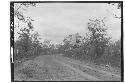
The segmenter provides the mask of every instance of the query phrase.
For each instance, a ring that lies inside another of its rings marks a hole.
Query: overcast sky
[[[120,15],[120,10],[118,10],[115,6],[111,6],[105,3],[40,3],[39,5],[38,3],[36,7],[31,7],[26,10],[28,11],[25,11],[25,14],[29,16],[36,21],[33,22],[35,30],[38,31],[42,38],[49,39],[55,42],[61,42],[64,38],[70,34],[77,33],[85,33],[87,30],[87,24],[89,21],[89,19],[96,18],[103,19],[105,16],[105,22],[108,27],[108,32],[109,36],[112,36],[114,40],[119,38],[121,33],[121,23],[120,19],[116,18],[111,14],[114,13],[118,15]]]

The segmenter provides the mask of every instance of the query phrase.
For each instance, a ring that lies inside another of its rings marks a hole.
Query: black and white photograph
[[[124,77],[123,48],[123,1],[11,1],[10,4],[10,47],[11,51],[10,55],[11,65],[11,81],[14,82],[120,82],[124,81]]]

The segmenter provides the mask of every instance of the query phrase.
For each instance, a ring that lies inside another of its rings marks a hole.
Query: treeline
[[[38,32],[36,32],[32,29],[34,28],[29,28],[31,27],[27,28],[20,29],[20,32],[18,32],[19,37],[18,38],[18,39],[14,41],[14,60],[16,61],[20,61],[26,59],[30,59],[38,56],[39,55],[44,55],[51,54],[53,49],[56,47],[50,42],[52,41],[48,40],[44,40],[44,42],[40,42],[41,40],[40,36],[39,36]]]
[[[28,7],[32,6],[34,7],[38,5],[30,3],[29,4],[21,3],[19,4],[15,4],[14,9],[14,17],[18,19],[21,22],[25,23],[27,27],[25,28],[20,29],[20,30],[18,33],[19,36],[17,40],[14,41],[14,61],[20,61],[24,59],[28,59],[32,57],[36,57],[40,55],[45,55],[62,54],[67,57],[79,60],[89,61],[93,63],[100,64],[108,64],[112,66],[119,67],[120,69],[121,63],[121,39],[120,39],[115,42],[111,42],[111,37],[108,37],[107,34],[107,28],[103,20],[96,19],[92,20],[89,20],[88,24],[87,25],[87,30],[88,30],[84,36],[82,36],[79,34],[78,33],[67,36],[63,41],[63,44],[52,44],[50,40],[46,40],[43,42],[42,43],[39,35],[37,31],[36,33],[32,24],[33,21],[34,20],[29,17],[24,15],[22,9],[23,8],[27,9]],[[14,24],[15,28],[19,28],[19,27],[15,25],[20,25],[18,24]]]
[[[60,45],[59,50],[58,48],[59,53],[65,54],[63,55],[74,59],[88,61],[94,63],[98,65],[102,64],[107,65],[109,65],[113,67],[119,67],[120,69],[121,65],[121,39],[120,39],[115,42],[111,42],[111,37],[108,37],[107,34],[107,28],[104,22],[103,21],[103,20],[96,19],[94,20],[90,20],[87,27],[88,31],[84,36],[79,35],[78,33],[71,35],[70,35],[66,38],[65,38],[63,42],[64,42],[64,45]]]
[[[15,63],[19,61],[23,61],[24,60],[33,58],[41,54],[43,55],[47,54],[51,54],[49,53],[52,49],[53,51],[54,46],[53,43],[52,45],[50,40],[46,40],[43,42],[41,42],[41,39],[38,33],[38,31],[37,33],[34,29],[33,22],[34,20],[28,16],[24,14],[24,9],[27,10],[27,8],[31,7],[35,7],[37,6],[36,3],[16,3],[12,6],[14,9],[14,21],[15,19],[14,23],[15,21],[14,25],[14,29],[15,29],[19,30],[16,34],[16,30],[15,30],[14,35],[15,39],[14,37],[14,57],[13,55],[14,61]],[[21,24],[22,26],[20,26]],[[21,27],[21,29],[19,28]],[[13,40],[12,38],[11,40]],[[19,22],[16,22],[17,21]]]
[[[39,34],[33,30],[33,26],[30,25],[32,24],[28,24],[28,27],[30,28],[25,28],[19,30],[21,31],[17,33],[19,34],[18,41],[17,39],[14,43],[14,60],[17,61],[15,60],[19,61],[24,59],[28,59],[32,57],[36,57],[40,55],[47,55],[62,54],[67,57],[79,60],[89,61],[96,64],[100,65],[101,64],[109,65],[115,67],[121,67],[121,39],[120,39],[115,42],[111,42],[111,37],[108,37],[107,34],[107,28],[103,20],[96,19],[94,20],[89,20],[87,28],[88,32],[82,36],[79,34],[78,33],[70,35],[63,40],[63,44],[58,44],[56,45],[50,42],[52,41],[48,40],[44,40],[44,42],[40,42],[41,40]]]
[[[37,32],[32,34],[29,34],[29,29],[24,28],[23,30],[22,28],[22,32],[21,32],[19,37],[18,40],[17,39],[14,43],[14,60],[17,61],[21,61],[21,60],[34,58],[40,55],[45,55],[50,54],[48,55],[53,54],[55,47],[53,43],[52,45],[50,40],[44,40],[44,42],[40,42],[40,40],[39,36]]]

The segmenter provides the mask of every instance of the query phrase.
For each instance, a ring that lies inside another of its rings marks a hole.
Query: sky
[[[89,19],[93,19],[97,18],[100,19],[104,19],[105,22],[108,28],[107,33],[108,31],[108,35],[112,37],[113,40],[116,40],[120,38],[121,34],[121,23],[120,19],[116,18],[112,15],[114,13],[119,16],[121,12],[116,7],[116,6],[109,5],[105,3],[40,3],[35,6],[37,7],[30,7],[26,9],[28,10],[23,9],[25,15],[26,15],[30,17],[35,20],[33,23],[35,30],[40,34],[42,38],[47,39],[49,39],[56,43],[62,42],[63,39],[69,35],[72,34],[78,33],[83,34],[87,32],[87,24],[89,21]]]

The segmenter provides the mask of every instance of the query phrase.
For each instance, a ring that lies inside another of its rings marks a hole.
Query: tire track
[[[84,77],[88,79],[90,79],[90,81],[103,81],[95,77],[81,71],[80,70],[73,67],[69,65],[64,63],[65,62],[59,61],[55,59],[54,61],[55,61],[63,65],[68,67],[78,73]]]
[[[59,56],[59,57],[55,57],[57,61],[58,60],[59,63],[61,61],[61,63],[63,63],[66,64],[68,66],[74,67],[76,69],[85,73],[89,74],[87,75],[88,77],[91,76],[91,77],[94,77],[100,79],[101,81],[120,81],[121,80],[121,77],[111,73],[109,72],[104,71],[102,72],[102,70],[98,70],[94,68],[94,69],[91,67],[85,65],[84,66],[80,64],[77,63],[74,63],[73,61],[72,62],[71,61]],[[64,59],[62,60],[62,59]],[[88,76],[88,75],[90,75]]]
[[[61,60],[61,58],[66,58],[62,60],[66,62],[67,62],[78,65],[80,65],[80,66],[88,68],[95,71],[100,72],[106,75],[112,75],[118,78],[121,78],[121,76],[115,74],[110,72],[102,71],[104,70],[99,70],[95,68],[89,67],[91,66],[84,65],[83,66],[81,62],[81,64],[77,62],[76,63],[72,61],[68,58],[67,58],[60,56],[57,58]]]

